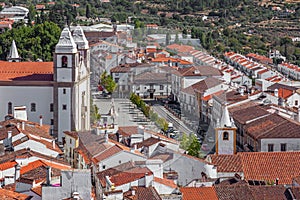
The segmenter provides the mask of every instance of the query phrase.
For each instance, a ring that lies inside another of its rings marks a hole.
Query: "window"
[[[8,114],[12,114],[12,103],[10,101],[8,104]]]
[[[162,85],[160,85],[160,90],[164,90],[164,86]]]
[[[72,144],[72,139],[70,139],[70,144]]]
[[[50,121],[50,125],[54,125],[54,119],[51,119]]]
[[[65,56],[64,55],[61,59],[61,63],[62,67],[67,67],[68,65],[68,58]]]
[[[281,151],[286,151],[286,145],[287,144],[283,143],[281,145]]]
[[[104,169],[107,167],[104,165],[101,167]]]
[[[223,140],[229,140],[229,133],[227,132],[223,132]]]
[[[295,106],[298,106],[298,100],[295,100]]]
[[[62,107],[63,110],[67,110],[67,105],[65,104],[63,104]]]
[[[268,144],[268,152],[273,152],[274,150],[274,144]]]
[[[36,112],[36,104],[35,103],[31,103],[31,112]]]
[[[50,112],[53,112],[54,108],[54,106],[52,102],[50,105]]]
[[[63,94],[66,94],[66,89],[63,89]]]

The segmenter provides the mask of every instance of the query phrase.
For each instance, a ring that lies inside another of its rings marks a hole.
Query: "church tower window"
[[[62,63],[61,61],[62,67],[67,67],[68,65],[68,60],[67,56],[63,56],[61,59]]]
[[[227,132],[223,132],[223,140],[229,140],[229,133]]]

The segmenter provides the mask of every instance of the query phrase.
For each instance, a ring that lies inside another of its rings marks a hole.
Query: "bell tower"
[[[221,119],[215,129],[216,137],[216,154],[235,154],[236,152],[236,131],[237,129],[234,124],[230,119],[229,112],[228,113],[227,105],[224,105]]]
[[[75,106],[76,111],[75,120],[76,124],[75,125],[76,130],[89,130],[90,124],[90,54],[89,45],[87,40],[81,27],[77,26],[73,32],[73,36],[76,46],[77,44],[78,57],[79,61],[76,70],[76,74],[74,88],[75,103],[76,107]]]
[[[62,30],[61,35],[57,44],[55,48],[54,59],[54,84],[53,101],[54,115],[53,132],[55,136],[57,136],[58,141],[61,142],[64,135],[63,131],[71,131],[75,130],[75,112],[74,114],[76,104],[74,102],[74,93],[73,89],[76,78],[76,72],[79,59],[77,48],[73,38],[69,29],[67,27]]]

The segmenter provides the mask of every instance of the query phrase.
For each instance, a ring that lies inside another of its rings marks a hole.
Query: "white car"
[[[213,143],[214,142],[214,138],[212,137],[208,137],[207,140],[208,142]]]

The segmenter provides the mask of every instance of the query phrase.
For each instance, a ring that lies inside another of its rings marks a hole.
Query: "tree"
[[[91,108],[90,110],[91,120],[94,124],[101,119],[101,116],[99,112],[99,108],[94,104],[94,106],[91,101]]]
[[[170,44],[171,36],[169,32],[167,32],[166,35],[166,45],[169,45]]]
[[[116,82],[113,79],[111,75],[108,75],[106,71],[102,73],[100,77],[100,82],[103,87],[110,93],[113,93],[115,90],[117,86]]]
[[[86,17],[89,18],[91,17],[91,5],[90,4],[86,4]]]
[[[185,149],[183,150],[187,150],[190,144],[190,142],[189,138],[186,133],[183,133],[183,134],[180,140],[180,148]]]
[[[194,134],[192,134],[190,135],[191,139],[190,137],[191,142],[187,149],[188,153],[188,155],[195,156],[195,157],[199,157],[200,147],[201,147],[199,142],[197,138]]]

